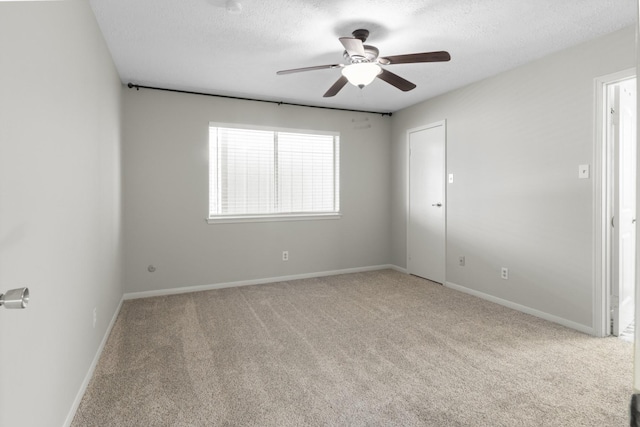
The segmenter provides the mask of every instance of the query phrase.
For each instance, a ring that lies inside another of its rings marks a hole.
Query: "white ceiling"
[[[225,0],[89,0],[92,6],[123,82],[156,87],[312,105],[384,112],[393,112],[440,94],[517,66],[562,49],[634,24],[636,15],[636,0],[272,0],[239,0],[243,10],[238,14],[227,13]],[[338,37],[349,36],[358,27],[371,30],[367,44],[378,47],[381,56],[444,50],[451,54],[452,61],[445,63],[401,64],[387,66],[389,70],[415,83],[417,88],[409,92],[403,92],[378,79],[363,89],[348,85],[333,98],[323,98],[323,94],[340,77],[340,69],[330,69],[276,76],[277,70],[345,62]]]

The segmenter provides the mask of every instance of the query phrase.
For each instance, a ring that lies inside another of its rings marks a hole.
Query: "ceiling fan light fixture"
[[[367,86],[369,84],[381,73],[382,69],[378,64],[369,62],[362,62],[360,63],[354,63],[344,67],[341,71],[343,76],[352,84],[360,88]]]

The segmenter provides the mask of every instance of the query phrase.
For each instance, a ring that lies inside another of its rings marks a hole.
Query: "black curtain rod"
[[[383,113],[385,112],[379,112],[359,110],[332,107],[320,106],[316,106],[278,101],[274,101],[232,96],[190,91],[181,90],[164,88],[147,86],[134,84],[129,82],[127,85],[128,88],[134,88],[138,91],[140,88],[171,92],[189,94],[215,97],[238,100],[252,101],[276,104],[311,108],[324,109],[342,111],[355,112],[360,113],[379,114],[382,116],[392,116],[391,112]]]

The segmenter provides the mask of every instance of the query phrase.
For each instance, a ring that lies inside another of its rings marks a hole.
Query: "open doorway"
[[[603,85],[604,128],[603,132],[606,171],[604,177],[606,195],[604,199],[606,214],[608,220],[607,229],[605,258],[607,266],[606,271],[609,334],[633,341],[634,331],[635,296],[636,220],[636,74],[615,78]]]

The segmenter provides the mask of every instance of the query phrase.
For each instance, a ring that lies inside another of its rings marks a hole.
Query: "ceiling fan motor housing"
[[[358,29],[352,32],[353,37],[359,39],[364,43],[368,37],[369,35],[369,31],[365,29]]]
[[[379,55],[379,51],[376,47],[369,45],[363,45],[365,54],[364,58],[358,55],[350,56],[346,50],[345,50],[343,54],[344,58],[352,63],[369,62],[375,62]]]

